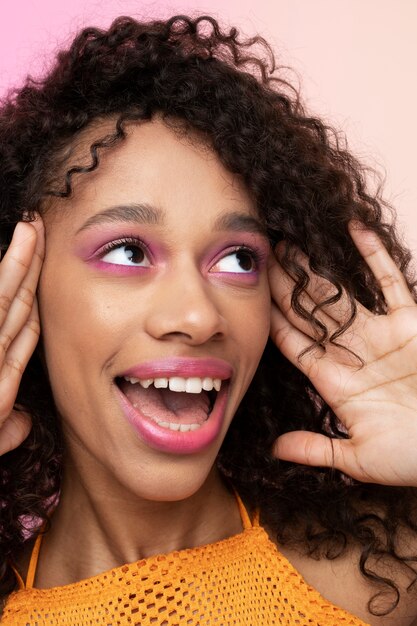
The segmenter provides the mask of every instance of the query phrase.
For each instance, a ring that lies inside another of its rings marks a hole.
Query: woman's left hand
[[[336,340],[363,360],[363,366],[347,351],[327,342],[325,349],[316,348],[299,358],[299,354],[311,345],[315,335],[313,326],[295,314],[290,304],[294,282],[277,261],[270,267],[270,282],[273,300],[271,324],[271,336],[282,353],[309,378],[318,392],[335,413],[348,434],[348,439],[331,439],[325,435],[304,431],[289,432],[277,438],[274,450],[280,459],[316,466],[334,467],[360,481],[390,485],[417,486],[417,306],[401,273],[375,233],[366,230],[358,224],[351,224],[350,233],[356,246],[373,273],[381,288],[388,308],[387,315],[375,315],[358,303],[357,315],[352,325]],[[311,272],[305,255],[298,251],[297,258],[311,278],[303,304],[310,310],[326,296],[336,292],[334,286]],[[350,310],[349,298],[344,294],[336,304],[328,306],[316,314],[332,334],[345,322]]]

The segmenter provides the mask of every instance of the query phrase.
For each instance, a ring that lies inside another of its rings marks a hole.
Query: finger
[[[385,248],[377,234],[372,231],[366,229],[363,225],[355,221],[349,222],[349,232],[359,252],[366,262],[376,279],[381,289],[388,307],[392,311],[396,309],[416,305],[407,285],[405,278]]]
[[[38,213],[35,213],[35,219],[28,223],[36,230],[37,236],[35,252],[34,254],[38,256],[41,263],[43,262],[45,250],[44,251],[45,245],[45,232],[44,225],[43,221],[41,217]]]
[[[300,360],[299,355],[313,345],[312,339],[295,327],[275,304],[272,304],[271,315],[271,322],[270,335],[272,340],[285,357],[296,367],[307,374],[308,368],[305,359]]]
[[[22,282],[23,286],[27,283],[30,284],[37,283],[44,258],[45,250],[45,237],[43,219],[36,213],[36,219],[30,222],[30,226],[36,230],[36,243],[35,248],[28,272]]]
[[[20,382],[25,368],[35,348],[39,338],[40,332],[40,328],[37,301],[35,298],[30,316],[21,330],[9,347],[3,366],[0,371],[0,427],[9,416],[13,408],[16,398]]]
[[[40,223],[36,224],[37,232],[37,237],[36,246],[30,267],[11,303],[8,313],[0,329],[0,363],[2,363],[6,355],[8,348],[26,322],[32,310],[34,300],[42,264],[44,252],[44,236],[42,223],[40,219]]]
[[[30,314],[33,306],[35,295],[36,284],[32,288],[21,285],[15,297],[12,302],[8,313],[3,324],[0,328],[0,365],[6,360],[7,351],[14,340],[24,325]]]
[[[350,440],[340,439],[333,439],[322,434],[305,431],[293,431],[280,436],[276,441],[273,447],[273,452],[279,459],[316,467],[326,467],[338,469],[352,475],[347,469],[353,467],[351,457],[353,453]]]
[[[326,336],[330,336],[340,328],[339,324],[323,310],[315,310],[316,304],[306,292],[300,295],[299,302],[306,312],[310,313],[314,312],[314,319],[317,324],[303,318],[295,311],[292,305],[292,294],[295,286],[295,282],[282,267],[277,261],[270,269],[269,278],[270,282],[271,294],[273,299],[290,322],[303,333],[315,339],[320,340]]]
[[[23,280],[29,271],[36,245],[37,236],[37,232],[31,224],[23,222],[19,222],[16,226],[11,243],[5,255],[0,264],[0,325],[2,325],[10,308],[12,302]]]
[[[9,451],[18,447],[27,437],[31,429],[31,419],[28,413],[17,411],[13,411],[0,429],[0,455],[4,454]]]

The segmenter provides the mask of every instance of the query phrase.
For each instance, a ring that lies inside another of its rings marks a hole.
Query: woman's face
[[[227,430],[256,369],[268,337],[270,321],[270,297],[266,268],[270,247],[257,217],[252,198],[237,177],[226,171],[215,154],[195,140],[181,139],[160,120],[129,127],[127,138],[116,147],[102,153],[97,171],[76,178],[73,198],[58,201],[45,215],[46,255],[39,291],[44,350],[54,397],[62,420],[70,464],[99,481],[104,477],[136,495],[153,500],[178,500],[197,492],[209,474]],[[85,159],[88,149],[78,147],[79,156]],[[103,134],[102,128],[84,144]]]

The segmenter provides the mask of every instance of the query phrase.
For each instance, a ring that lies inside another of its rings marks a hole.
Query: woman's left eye
[[[146,253],[146,246],[143,244],[136,241],[129,241],[128,240],[111,242],[101,254],[101,261],[110,264],[138,267],[149,267],[151,264]]]
[[[233,251],[226,255],[216,262],[211,271],[215,272],[236,273],[246,273],[246,274],[255,272],[258,268],[258,264],[256,254],[254,251],[244,248],[240,248]]]

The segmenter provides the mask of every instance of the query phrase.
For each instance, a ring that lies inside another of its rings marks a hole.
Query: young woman
[[[298,624],[411,625],[417,613],[416,581],[417,391],[417,313],[408,257],[382,212],[383,200],[368,193],[362,168],[319,120],[307,116],[296,94],[276,70],[270,50],[262,38],[242,42],[235,29],[224,33],[213,18],[175,17],[165,22],[142,23],[121,17],[106,31],[90,28],[80,33],[42,82],[30,81],[4,103],[0,118],[1,185],[0,344],[2,349],[0,387],[1,546],[0,583],[4,625],[95,624]]]

